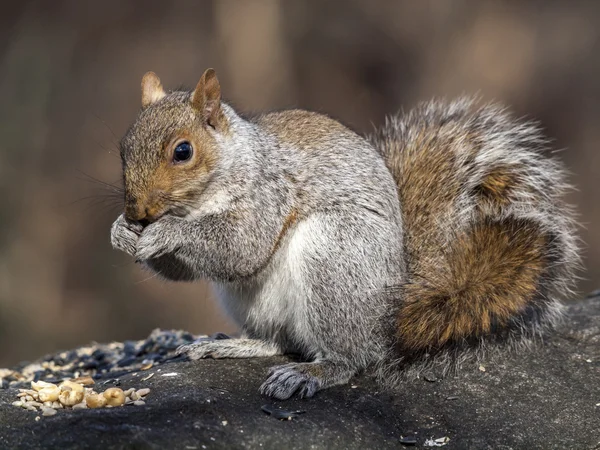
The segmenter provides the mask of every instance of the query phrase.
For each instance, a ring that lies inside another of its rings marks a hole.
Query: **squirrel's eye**
[[[182,142],[178,144],[174,151],[173,158],[173,162],[183,162],[188,160],[191,158],[193,151],[191,144],[188,142]]]

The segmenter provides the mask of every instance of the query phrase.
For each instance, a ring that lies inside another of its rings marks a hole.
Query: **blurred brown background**
[[[218,0],[210,1],[34,1],[4,2],[0,23],[0,343],[0,367],[56,350],[89,342],[144,337],[155,327],[185,328],[195,332],[233,331],[232,325],[218,313],[206,286],[159,282],[109,246],[109,228],[120,208],[92,178],[118,184],[121,170],[116,144],[140,108],[139,80],[148,69],[157,72],[167,88],[194,87],[205,67],[216,67],[225,97],[243,111],[299,107],[328,113],[361,132],[368,132],[387,115],[433,96],[451,97],[465,93],[480,93],[484,99],[503,101],[519,115],[540,120],[562,155],[579,190],[570,197],[582,215],[586,268],[579,291],[586,292],[600,285],[600,207],[598,181],[600,166],[600,3],[541,0],[537,2],[321,0]]]

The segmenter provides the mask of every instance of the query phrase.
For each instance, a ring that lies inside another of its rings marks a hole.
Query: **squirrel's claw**
[[[289,398],[297,392],[300,398],[308,398],[313,396],[322,386],[322,380],[311,373],[310,363],[301,363],[299,364],[294,363],[275,367],[270,370],[270,374],[267,379],[260,387],[260,393],[267,396],[276,398],[280,400],[284,400]]]

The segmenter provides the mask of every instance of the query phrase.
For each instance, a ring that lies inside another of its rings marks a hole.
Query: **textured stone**
[[[600,449],[600,397],[600,299],[593,298],[570,304],[568,322],[543,344],[528,352],[503,356],[484,363],[485,373],[475,364],[466,365],[459,375],[431,382],[422,379],[407,381],[398,393],[383,393],[367,377],[357,377],[349,384],[320,392],[312,399],[277,402],[261,397],[257,389],[270,366],[284,362],[285,358],[242,360],[208,360],[170,363],[120,378],[121,386],[151,388],[145,406],[103,409],[59,410],[56,415],[36,420],[37,413],[10,405],[17,399],[18,389],[0,389],[0,448],[170,448],[185,449],[244,448],[329,449],[402,448],[400,440],[403,436],[416,437],[416,447],[421,448],[428,439],[450,438],[445,448],[510,449]],[[278,420],[261,409],[265,404],[291,411],[306,411],[290,420]],[[146,381],[140,381],[152,371],[155,375]]]

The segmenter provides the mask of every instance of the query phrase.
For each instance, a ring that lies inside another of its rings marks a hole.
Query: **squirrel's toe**
[[[321,385],[320,379],[308,373],[304,369],[302,364],[288,364],[283,366],[278,366],[271,368],[270,373],[266,381],[261,385],[260,390],[261,394],[281,400],[288,399],[297,392],[300,398],[307,397],[312,397],[319,389]]]

